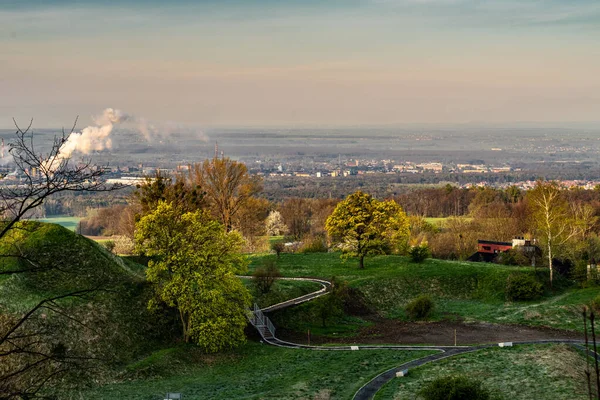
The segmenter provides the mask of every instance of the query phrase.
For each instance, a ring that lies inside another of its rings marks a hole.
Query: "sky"
[[[25,122],[34,117],[34,127],[69,126],[78,114],[83,125],[109,106],[152,121],[204,126],[309,126],[388,125],[412,123],[436,124],[600,121],[600,0],[373,0],[357,1],[297,0],[145,1],[0,0],[0,128],[12,128],[12,118]]]

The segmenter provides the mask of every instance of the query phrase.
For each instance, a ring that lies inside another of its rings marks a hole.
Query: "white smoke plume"
[[[71,133],[66,142],[60,147],[58,155],[53,159],[46,162],[43,167],[50,171],[55,170],[64,160],[68,159],[75,153],[88,154],[94,151],[100,151],[112,148],[112,139],[109,137],[115,124],[125,122],[133,119],[133,117],[119,110],[111,108],[106,108],[101,115],[94,118],[95,126],[89,126],[85,128],[80,132],[75,132]]]
[[[60,149],[60,156],[63,158],[69,158],[75,151],[83,154],[88,154],[93,151],[99,151],[112,148],[112,141],[110,137],[114,125],[131,119],[131,116],[120,111],[110,108],[106,108],[102,115],[93,119],[98,126],[88,126],[79,133],[75,132],[71,134],[67,140]]]
[[[94,151],[100,151],[112,148],[113,142],[111,138],[111,134],[115,125],[123,123],[133,124],[149,143],[157,142],[175,132],[185,132],[189,129],[184,129],[180,126],[170,125],[158,127],[152,124],[143,118],[138,118],[117,109],[110,108],[106,108],[101,115],[93,118],[95,125],[89,126],[85,128],[80,132],[74,132],[69,136],[67,140],[60,148],[58,154],[54,159],[48,160],[44,163],[43,167],[50,171],[54,171],[66,160],[70,159],[74,153],[89,154]],[[201,140],[207,141],[209,139],[202,133],[196,133],[195,136]]]

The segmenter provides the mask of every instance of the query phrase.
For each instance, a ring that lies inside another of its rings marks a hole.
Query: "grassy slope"
[[[469,354],[461,355],[410,370],[408,376],[391,381],[379,391],[375,399],[413,399],[421,387],[435,378],[450,375],[465,375],[482,381],[485,387],[502,399],[519,400],[535,399],[540,400],[584,400],[588,398],[585,374],[585,357],[577,351],[564,345],[538,345],[534,346],[520,346],[512,348],[492,348]]]
[[[43,298],[56,294],[93,286],[98,282],[139,282],[143,277],[132,262],[126,262],[110,253],[95,242],[72,232],[59,225],[27,221],[0,242],[0,253],[5,254],[15,253],[15,245],[26,254],[32,253],[35,259],[44,263],[51,262],[61,269],[43,273],[23,275],[10,275],[0,278],[0,304],[15,312],[27,310]],[[18,262],[14,259],[3,259],[0,269],[18,269]]]
[[[201,399],[299,399],[316,398],[347,399],[372,377],[382,371],[404,362],[430,353],[423,351],[357,351],[353,352],[319,351],[284,349],[253,343],[249,343],[232,353],[208,356],[199,354],[192,349],[184,347],[164,350],[130,367],[129,375],[123,376],[124,381],[131,375],[145,375],[146,379],[133,382],[116,383],[73,395],[72,399],[100,399],[115,398],[133,400],[162,399],[166,391],[181,392],[186,400]]]
[[[310,293],[321,289],[322,286],[314,282],[276,280],[268,293],[263,294],[256,290],[251,279],[243,279],[244,284],[252,294],[253,302],[256,302],[261,308],[269,306]]]
[[[436,305],[435,319],[458,316],[469,321],[483,321],[495,323],[513,323],[576,330],[582,329],[579,322],[581,306],[588,303],[600,293],[600,288],[562,290],[553,295],[549,292],[542,300],[530,302],[506,302],[504,289],[507,276],[516,271],[531,271],[533,269],[482,263],[458,262],[428,259],[422,264],[411,263],[408,258],[397,256],[382,256],[367,258],[365,270],[359,270],[354,259],[344,263],[336,253],[321,254],[283,254],[277,262],[283,276],[309,276],[327,279],[334,275],[348,281],[352,286],[360,288],[378,312],[387,317],[404,319],[404,305],[419,294],[426,293],[434,298]],[[251,268],[260,263],[262,258],[271,256],[254,256]],[[302,326],[299,330],[306,330],[311,326]],[[540,270],[541,275],[545,277],[545,271]],[[307,305],[297,310],[311,307]]]

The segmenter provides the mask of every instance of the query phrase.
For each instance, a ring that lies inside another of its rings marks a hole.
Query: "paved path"
[[[397,372],[411,369],[428,363],[437,361],[458,355],[473,352],[500,345],[498,343],[469,346],[433,346],[399,345],[327,346],[316,346],[306,345],[284,341],[275,337],[266,337],[263,330],[257,329],[265,342],[271,345],[288,348],[307,349],[321,351],[353,351],[376,350],[394,350],[411,351],[430,350],[439,352],[397,366],[377,375],[358,390],[353,397],[354,400],[370,400],[386,383],[395,378]],[[263,313],[287,308],[316,298],[328,294],[327,289],[331,286],[330,282],[324,280],[311,278],[277,278],[287,280],[311,281],[322,285],[321,289],[306,295],[261,309]],[[540,340],[516,342],[510,344],[518,345],[554,343],[555,344],[568,344],[580,349],[585,350],[583,341],[573,340],[559,340]],[[253,279],[251,276],[241,276],[241,278]],[[600,354],[595,356],[600,358]]]

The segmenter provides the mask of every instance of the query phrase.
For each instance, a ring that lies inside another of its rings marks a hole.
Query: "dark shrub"
[[[271,249],[276,252],[278,259],[280,255],[285,249],[285,245],[282,241],[278,241],[271,244]]]
[[[415,319],[425,319],[430,315],[434,308],[434,303],[429,295],[421,295],[410,302],[406,307],[406,311],[410,318]]]
[[[318,316],[321,320],[323,328],[325,327],[328,320],[334,317],[338,317],[343,316],[344,312],[345,306],[348,301],[350,294],[349,288],[347,282],[334,277],[330,279],[331,286],[327,295],[319,297],[315,302],[315,309]]]
[[[373,311],[365,295],[358,288],[348,287],[347,291],[347,295],[344,304],[344,309],[347,314],[352,315],[362,316],[372,314]]]
[[[425,400],[486,400],[490,399],[490,394],[488,390],[483,387],[481,382],[461,376],[448,376],[435,379],[419,391],[419,395]]]
[[[260,293],[265,294],[269,292],[276,279],[281,276],[279,271],[274,261],[272,260],[266,260],[262,266],[257,268],[253,274],[254,279],[253,283]]]
[[[411,261],[415,263],[421,263],[430,256],[429,248],[426,244],[422,244],[418,246],[414,246],[410,249],[409,254],[411,258]]]
[[[596,313],[600,312],[600,294],[590,301],[590,308]]]
[[[540,298],[543,294],[543,285],[532,275],[521,273],[513,273],[507,278],[506,289],[506,295],[509,300],[517,301],[520,300],[532,300]]]
[[[520,248],[514,248],[500,254],[497,259],[497,262],[506,265],[513,265],[524,266],[531,265],[531,262]]]

